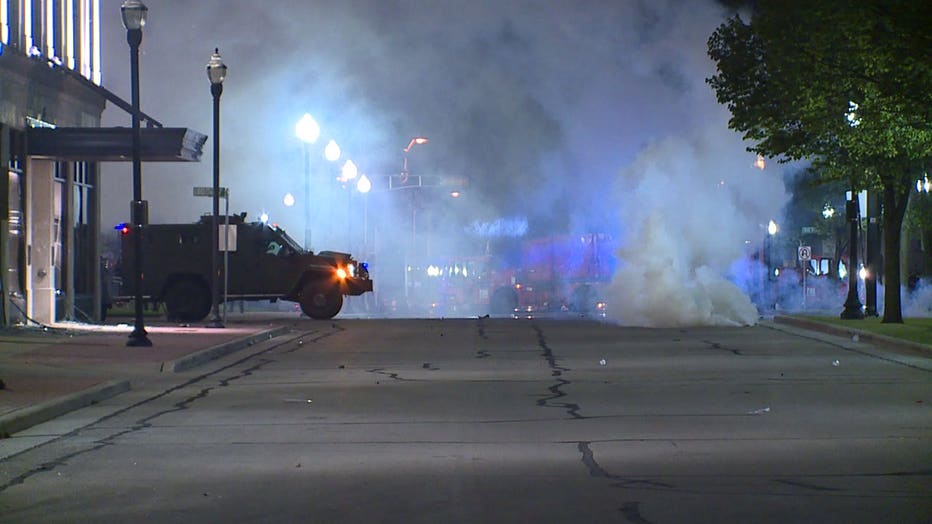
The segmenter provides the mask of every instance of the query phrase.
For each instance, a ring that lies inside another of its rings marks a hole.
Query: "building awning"
[[[34,157],[58,160],[101,162],[121,162],[132,161],[132,128],[117,127],[113,128],[37,128],[27,128],[27,155]],[[186,128],[159,128],[141,128],[140,156],[143,162],[198,162],[202,154],[202,148],[207,139],[206,135]]]

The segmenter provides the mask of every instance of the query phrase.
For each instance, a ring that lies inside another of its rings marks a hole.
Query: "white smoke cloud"
[[[606,295],[610,319],[621,324],[655,327],[708,325],[754,325],[758,318],[758,311],[747,295],[726,277],[735,261],[747,256],[750,249],[756,248],[766,232],[759,226],[776,213],[785,199],[780,178],[752,167],[754,158],[746,152],[737,136],[711,124],[704,134],[687,138],[671,137],[648,147],[631,166],[623,171],[616,184],[625,234],[618,252],[620,266]]]

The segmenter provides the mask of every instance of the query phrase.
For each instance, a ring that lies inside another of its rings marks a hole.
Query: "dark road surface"
[[[68,415],[78,428],[46,444],[0,461],[0,522],[620,522],[643,523],[710,522],[932,522],[932,366],[924,359],[904,359],[861,343],[770,325],[747,328],[633,329],[582,320],[450,319],[446,320],[346,320],[297,323],[293,332],[172,378],[173,383],[121,395],[97,406]]]

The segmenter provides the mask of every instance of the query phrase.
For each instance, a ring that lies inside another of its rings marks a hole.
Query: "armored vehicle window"
[[[276,241],[273,240],[268,242],[265,249],[265,253],[271,255],[282,257],[287,257],[292,255],[296,252],[288,245],[283,245]]]

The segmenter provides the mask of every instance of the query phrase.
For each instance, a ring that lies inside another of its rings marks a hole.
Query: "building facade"
[[[4,325],[32,322],[47,324],[66,319],[85,321],[100,320],[102,294],[99,243],[99,164],[105,161],[131,161],[133,154],[130,128],[100,128],[102,113],[108,102],[131,114],[137,110],[101,85],[100,0],[0,0],[0,166],[7,168],[7,176],[0,175],[0,277],[0,322]],[[139,110],[140,121],[145,123],[140,156],[143,161],[198,161],[206,136],[183,128],[167,128]]]
[[[33,320],[40,323],[49,323],[62,318],[91,319],[100,318],[100,277],[98,265],[98,163],[31,157],[28,150],[27,129],[34,127],[99,127],[106,100],[101,91],[93,88],[100,84],[100,0],[0,0],[0,165],[7,168],[7,176],[0,176],[0,262],[3,296],[0,319],[5,325]]]

